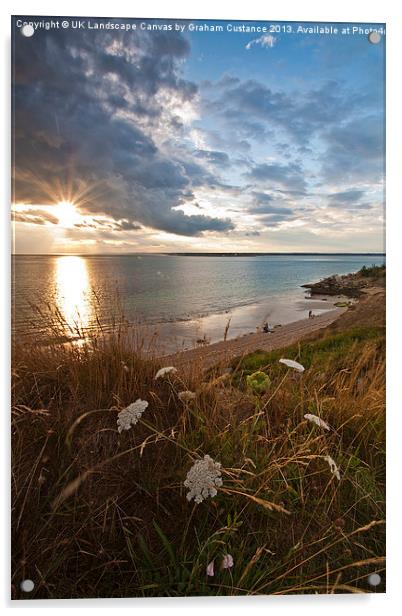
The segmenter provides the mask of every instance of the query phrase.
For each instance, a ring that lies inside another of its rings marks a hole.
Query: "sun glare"
[[[64,317],[67,326],[67,330],[74,330],[78,327],[85,329],[89,326],[91,314],[89,298],[90,286],[88,273],[85,259],[77,256],[62,256],[56,258],[55,265],[55,281],[57,306]]]
[[[59,219],[59,223],[61,227],[68,228],[72,228],[78,221],[80,217],[75,207],[72,203],[65,201],[60,202],[55,206],[54,211],[55,216]]]

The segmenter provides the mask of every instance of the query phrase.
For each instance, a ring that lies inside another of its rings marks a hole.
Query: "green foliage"
[[[359,271],[358,273],[364,277],[376,278],[380,278],[385,276],[386,268],[385,264],[384,264],[380,266],[376,265],[373,265],[368,267],[364,265]]]
[[[296,344],[283,349],[266,352],[259,350],[246,356],[239,364],[239,360],[234,360],[231,365],[238,368],[238,372],[244,376],[249,375],[268,366],[272,373],[281,374],[286,369],[278,363],[280,358],[285,356],[297,360],[307,369],[323,370],[329,367],[336,369],[347,361],[352,362],[358,357],[363,346],[368,343],[373,343],[380,354],[383,350],[385,342],[385,332],[383,327],[357,327],[350,330],[303,343],[303,345]]]

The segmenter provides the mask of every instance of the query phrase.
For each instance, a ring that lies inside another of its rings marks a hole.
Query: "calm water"
[[[78,320],[84,329],[98,328],[98,323],[108,327],[119,312],[117,297],[119,297],[125,314],[131,322],[145,321],[152,324],[192,320],[208,315],[230,311],[240,306],[251,305],[278,297],[288,304],[300,290],[300,285],[337,273],[341,274],[356,271],[364,265],[381,264],[385,261],[383,256],[331,256],[277,255],[273,256],[209,257],[157,255],[87,256],[24,256],[13,257],[13,332],[18,335],[26,335],[34,330],[46,334],[48,308],[57,309],[72,327]],[[33,309],[34,305],[42,307],[42,317]]]

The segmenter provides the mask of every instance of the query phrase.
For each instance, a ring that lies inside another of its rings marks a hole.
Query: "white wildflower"
[[[214,576],[214,561],[211,561],[208,565],[206,569],[206,574],[207,576],[212,577]]]
[[[131,426],[136,424],[148,406],[148,402],[140,399],[137,400],[121,411],[119,412],[117,421],[118,429],[119,434],[124,430],[129,430]]]
[[[320,427],[324,428],[326,430],[330,430],[330,426],[323,420],[319,417],[313,414],[305,414],[304,417],[307,420],[315,424]]]
[[[224,556],[222,562],[222,568],[224,569],[228,569],[233,567],[234,563],[232,555],[228,554]]]
[[[163,377],[168,374],[172,374],[177,373],[177,369],[175,367],[171,366],[167,367],[164,367],[158,370],[155,376],[155,379],[159,379],[159,378]]]
[[[185,391],[179,392],[178,395],[179,400],[183,402],[188,402],[195,399],[196,398],[196,394],[194,392],[187,390]]]
[[[300,363],[290,359],[283,359],[283,358],[279,360],[279,363],[281,363],[289,367],[294,369],[299,372],[304,372],[305,370],[304,366],[300,364]]]
[[[325,461],[327,462],[330,467],[331,472],[340,482],[340,474],[339,469],[336,464],[334,460],[328,455],[326,456],[324,456]]]
[[[184,482],[185,487],[189,488],[189,491],[186,496],[189,501],[193,498],[196,503],[200,503],[207,498],[216,496],[217,492],[216,488],[222,486],[221,471],[220,472],[221,464],[216,462],[208,455],[204,455],[204,459],[196,461],[187,474],[186,480]]]

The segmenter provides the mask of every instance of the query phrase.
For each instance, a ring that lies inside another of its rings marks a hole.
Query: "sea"
[[[66,339],[78,339],[99,331],[111,331],[122,318],[148,335],[157,336],[161,345],[170,350],[175,346],[184,348],[250,333],[267,321],[276,326],[305,318],[311,308],[318,314],[334,307],[326,298],[311,301],[301,285],[317,281],[330,275],[355,272],[363,266],[380,265],[386,261],[383,254],[274,254],[232,255],[125,254],[118,255],[17,255],[12,258],[12,333],[21,340],[34,336],[38,339],[51,339],[52,322],[57,318],[64,322]]]

